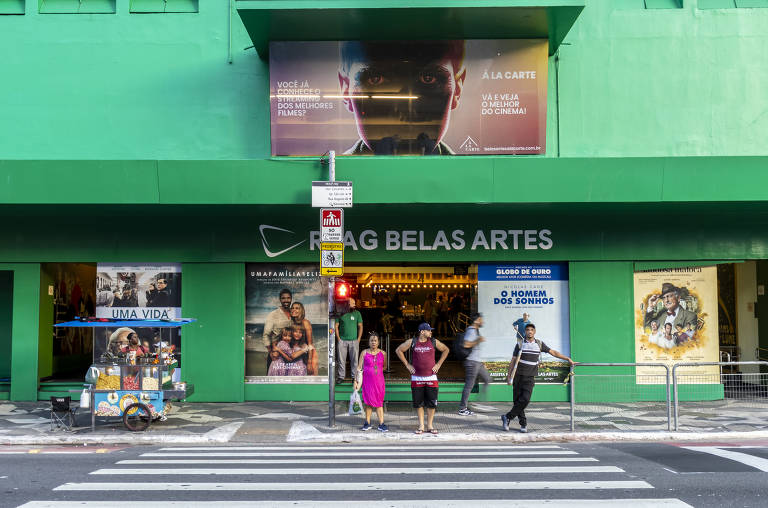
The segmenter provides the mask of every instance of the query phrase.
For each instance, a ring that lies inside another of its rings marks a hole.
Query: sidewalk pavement
[[[768,405],[727,400],[710,402],[680,403],[680,432],[668,432],[665,403],[594,404],[576,406],[576,432],[570,432],[570,405],[566,403],[532,403],[526,411],[529,434],[520,434],[518,423],[514,421],[509,432],[502,432],[500,415],[510,408],[509,402],[490,402],[472,406],[479,411],[473,416],[459,416],[455,402],[439,406],[435,419],[438,435],[414,435],[418,420],[409,403],[387,402],[384,417],[391,431],[384,433],[377,431],[375,412],[372,418],[373,430],[361,432],[362,416],[347,416],[347,404],[336,403],[336,419],[334,428],[328,427],[328,403],[318,402],[176,403],[166,422],[155,422],[145,432],[131,432],[124,428],[121,420],[97,418],[96,432],[90,432],[90,413],[78,414],[75,428],[70,432],[51,429],[48,402],[18,402],[0,401],[0,445],[107,444],[235,444],[350,442],[390,442],[395,440],[488,441],[527,442],[533,441],[698,440],[768,438]]]

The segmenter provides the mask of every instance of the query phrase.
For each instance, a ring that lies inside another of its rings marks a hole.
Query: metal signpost
[[[335,150],[328,151],[329,181],[312,181],[312,207],[321,208],[320,219],[321,243],[321,276],[329,276],[328,288],[329,308],[334,304],[335,277],[344,273],[344,212],[343,208],[351,208],[353,200],[353,186],[351,181],[343,181],[337,182],[335,178]],[[335,348],[335,317],[329,315],[328,346],[329,410],[329,427],[335,427],[335,366],[336,361]]]

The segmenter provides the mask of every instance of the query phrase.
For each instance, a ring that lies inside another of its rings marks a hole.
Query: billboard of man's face
[[[545,39],[473,40],[402,41],[271,41],[270,46],[270,117],[272,154],[294,156],[320,155],[332,150],[338,155],[471,155],[544,154],[546,135],[548,43]]]
[[[466,73],[463,65],[464,41],[444,41],[417,43],[348,41],[341,44],[341,63],[338,76],[345,107],[354,114],[360,139],[373,153],[423,154],[440,153],[440,143],[448,127],[451,111],[458,106]]]

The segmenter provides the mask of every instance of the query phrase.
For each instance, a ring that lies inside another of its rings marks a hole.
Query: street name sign
[[[351,181],[312,181],[312,207],[321,208],[331,208],[336,207],[349,208],[353,206],[353,185]]]

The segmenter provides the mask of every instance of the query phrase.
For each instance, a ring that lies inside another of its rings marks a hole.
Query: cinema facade
[[[12,79],[0,89],[10,100],[0,138],[3,182],[0,233],[0,399],[37,400],[81,387],[97,336],[53,328],[71,317],[166,311],[196,320],[176,337],[183,380],[196,386],[191,401],[328,400],[328,284],[319,274],[319,210],[311,206],[310,182],[329,178],[326,150],[336,149],[336,180],[354,182],[354,206],[345,210],[344,265],[367,330],[383,335],[391,352],[426,319],[448,343],[466,315],[479,310],[486,315],[489,346],[485,359],[495,377],[515,343],[513,321],[528,313],[544,341],[582,362],[716,361],[723,352],[742,360],[756,360],[768,345],[768,238],[766,196],[768,150],[757,133],[768,129],[765,118],[752,114],[768,102],[748,85],[750,73],[765,71],[765,56],[748,40],[765,40],[766,9],[701,10],[696,6],[615,9],[611,2],[484,2],[482,7],[435,0],[349,8],[342,1],[307,10],[297,2],[236,1],[233,12],[200,5],[196,12],[139,16],[118,4],[114,13],[60,15],[55,20],[28,1],[23,13],[0,15],[0,40],[36,33],[10,61]],[[339,41],[414,41],[464,41],[464,77],[453,52],[445,65],[414,71],[418,85],[365,90],[388,79],[369,45],[348,46]],[[294,376],[270,367],[271,340],[265,340],[268,316],[279,307],[283,288],[302,306],[314,349]],[[377,137],[368,119],[386,116],[383,104],[408,117],[440,82],[445,96],[437,118],[421,111],[424,135]],[[672,285],[683,310],[696,316],[674,333],[687,338],[665,348],[653,339],[662,291]],[[568,400],[568,389],[554,364],[534,393],[537,400]],[[387,375],[388,400],[408,400],[407,374],[392,353]],[[441,397],[448,403],[459,398],[463,370],[452,357],[441,374]],[[689,51],[682,60],[657,44],[658,38],[679,41],[682,26]],[[153,306],[150,292],[161,278],[178,305]],[[709,57],[715,44],[726,44],[738,58],[713,65]],[[41,93],[29,80],[34,70],[59,85]],[[511,398],[510,387],[495,382],[491,394],[497,401]],[[708,91],[680,88],[680,82],[710,82]],[[632,58],[647,54],[642,74]],[[349,383],[339,386],[337,397],[348,397]],[[494,72],[494,51],[504,65]]]

